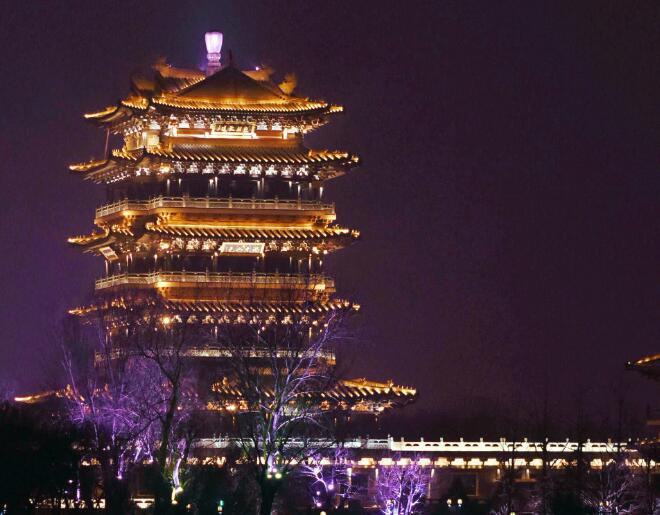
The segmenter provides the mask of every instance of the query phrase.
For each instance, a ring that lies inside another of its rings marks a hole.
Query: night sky
[[[350,351],[351,374],[419,387],[418,409],[460,411],[487,404],[505,409],[531,403],[546,395],[555,406],[582,401],[594,411],[607,411],[621,398],[639,408],[657,392],[652,384],[623,370],[625,361],[660,350],[659,284],[660,250],[660,122],[660,5],[656,2],[391,2],[240,2],[164,1],[41,1],[5,3],[0,22],[1,101],[0,128],[1,175],[0,375],[22,391],[42,384],[44,363],[58,359],[51,333],[64,311],[85,301],[103,263],[66,246],[66,237],[91,231],[94,208],[103,200],[102,188],[68,174],[66,164],[102,157],[105,136],[82,119],[82,114],[114,103],[127,92],[130,72],[163,56],[178,66],[198,66],[204,62],[203,32],[220,29],[238,64],[245,68],[268,63],[280,74],[297,72],[300,93],[345,105],[346,113],[308,138],[308,146],[350,150],[362,156],[364,166],[328,185],[328,197],[337,203],[339,224],[362,230],[363,241],[330,259],[342,295],[354,298],[363,305],[358,338]]]

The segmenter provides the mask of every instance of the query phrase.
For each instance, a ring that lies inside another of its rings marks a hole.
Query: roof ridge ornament
[[[212,75],[221,69],[221,50],[223,42],[223,34],[220,32],[207,32],[205,35],[205,41],[207,52],[207,67],[206,71],[207,75]]]

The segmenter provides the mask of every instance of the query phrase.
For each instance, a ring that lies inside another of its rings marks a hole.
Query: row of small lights
[[[262,174],[270,177],[279,175],[283,177],[292,177],[295,175],[305,177],[309,175],[310,170],[308,165],[304,165],[295,170],[293,166],[287,165],[283,167],[278,167],[275,165],[269,165],[264,171],[264,166],[260,164],[250,165],[249,171],[246,164],[242,163],[233,167],[228,164],[224,164],[220,166],[214,164],[208,163],[201,169],[201,174],[244,175],[249,175],[253,177],[260,177]],[[176,161],[173,166],[167,165],[161,165],[157,171],[160,174],[178,173],[183,174],[196,174],[200,173],[200,166],[196,163],[192,163],[185,167],[184,162]],[[156,172],[148,167],[140,167],[135,170],[135,176],[146,175],[150,175]]]
[[[223,165],[223,167],[216,171],[212,165],[206,164],[201,174],[236,175],[249,175],[250,177],[257,178],[263,175],[267,177],[277,177],[290,178],[295,176],[302,177],[309,177],[309,168],[305,165],[294,172],[293,168],[288,165],[280,169],[274,165],[270,165],[264,172],[260,165],[252,165],[248,174],[245,165],[238,165],[232,171],[228,165]],[[148,176],[154,174],[163,175],[176,173],[183,174],[196,174],[200,173],[196,166],[191,166],[186,169],[182,165],[172,170],[172,166],[160,166],[156,171],[146,167],[141,167],[135,170],[134,176]],[[115,183],[123,180],[131,176],[131,171],[123,170],[120,174],[106,180],[107,184]],[[313,175],[315,180],[319,179],[319,175]]]
[[[132,124],[125,126],[122,132],[125,136],[138,134],[146,130],[160,130],[164,127],[166,130],[179,129],[211,129],[215,125],[221,125],[223,124],[228,126],[245,123],[252,124],[259,131],[279,131],[286,130],[290,133],[300,132],[301,127],[297,125],[290,125],[284,126],[279,120],[269,124],[266,120],[255,120],[250,117],[244,119],[240,119],[233,117],[230,119],[224,119],[220,117],[198,118],[193,119],[192,122],[188,119],[177,120],[174,116],[164,123],[160,123],[154,119],[146,118],[135,120]]]

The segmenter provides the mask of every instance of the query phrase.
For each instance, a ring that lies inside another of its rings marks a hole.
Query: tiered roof
[[[134,94],[115,105],[102,110],[84,115],[88,119],[102,125],[115,125],[151,108],[166,114],[189,112],[216,114],[237,114],[298,116],[305,115],[326,115],[343,111],[342,107],[333,105],[321,100],[317,101],[286,94],[266,76],[264,80],[256,80],[232,65],[227,66],[213,75],[205,77],[197,72],[172,68],[162,64],[154,66],[154,78],[134,77],[132,81]]]

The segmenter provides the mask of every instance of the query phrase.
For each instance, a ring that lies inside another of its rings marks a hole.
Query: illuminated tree
[[[430,480],[430,472],[419,464],[416,455],[406,464],[401,463],[401,459],[398,455],[393,458],[394,465],[381,467],[378,474],[376,501],[383,515],[408,515],[422,512],[424,503]]]
[[[337,383],[333,350],[346,337],[345,324],[348,310],[338,309],[330,312],[322,323],[315,324],[304,315],[288,315],[271,319],[267,324],[256,320],[234,325],[227,325],[218,331],[215,341],[228,352],[227,371],[224,381],[217,389],[219,403],[229,411],[236,410],[238,441],[251,478],[258,484],[261,494],[260,513],[264,515],[270,513],[276,495],[285,479],[303,463],[318,456],[324,449],[330,449],[336,441],[333,411],[336,406],[322,396]],[[229,391],[240,393],[237,398],[227,397]]]
[[[147,456],[149,451],[145,439],[155,420],[145,402],[145,394],[150,388],[145,388],[151,380],[142,363],[116,354],[104,326],[95,322],[81,326],[76,319],[70,318],[65,321],[61,337],[62,361],[67,383],[64,397],[69,418],[90,434],[87,460],[97,460],[100,466],[102,487],[105,495],[107,512],[113,514],[125,513],[128,496],[126,480],[127,467]]]
[[[330,510],[338,508],[343,500],[350,499],[354,493],[350,476],[350,469],[349,454],[344,447],[336,447],[331,453],[320,452],[308,458],[301,466],[299,471],[301,476],[307,481],[306,485],[314,506],[320,509]]]
[[[121,327],[113,336],[113,348],[121,355],[128,356],[128,361],[139,365],[142,378],[142,387],[137,396],[138,402],[150,423],[141,438],[156,466],[155,489],[155,513],[166,513],[175,497],[182,489],[180,478],[181,467],[185,465],[194,435],[193,415],[200,406],[197,385],[192,376],[192,369],[188,351],[208,336],[206,327],[189,315],[168,316],[158,299],[148,299],[142,304],[133,306],[131,311],[126,310],[113,319],[121,321]]]
[[[196,389],[189,373],[186,351],[192,339],[200,338],[201,328],[185,319],[170,319],[161,315],[162,307],[152,298],[130,307],[102,305],[80,325],[76,319],[70,320],[63,342],[64,367],[68,384],[66,393],[71,419],[78,424],[88,427],[93,434],[94,456],[100,463],[108,510],[112,513],[124,513],[127,497],[126,473],[128,465],[154,462],[156,471],[155,478],[156,509],[158,513],[166,511],[176,493],[181,489],[179,474],[181,466],[185,462],[193,436],[191,423],[192,414],[198,406]]]
[[[598,513],[632,515],[643,514],[654,515],[660,512],[656,496],[652,484],[652,475],[654,466],[649,458],[632,468],[628,461],[629,457],[623,452],[618,452],[599,470],[593,470],[590,476],[590,483],[583,496],[585,505]]]

